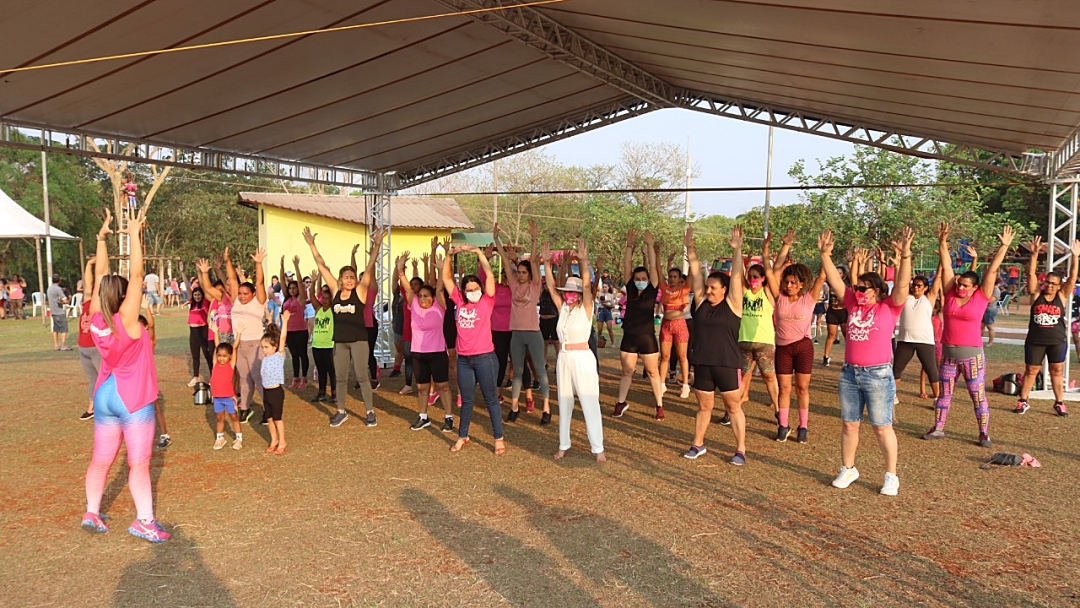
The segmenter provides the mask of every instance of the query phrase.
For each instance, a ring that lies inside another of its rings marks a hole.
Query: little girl
[[[233,381],[237,351],[230,343],[222,342],[215,322],[215,364],[212,369],[210,377],[210,388],[216,419],[216,439],[212,449],[218,450],[223,448],[226,442],[224,434],[224,420],[227,412],[231,428],[235,436],[232,446],[234,450],[242,450],[242,434],[236,408],[236,401]]]
[[[269,430],[272,440],[265,453],[286,454],[285,434],[282,417],[285,394],[283,386],[284,378],[284,360],[285,340],[288,330],[288,323],[292,313],[286,309],[281,313],[283,330],[274,325],[268,325],[261,342],[263,357],[261,365],[261,373],[263,388],[264,416],[269,422]]]

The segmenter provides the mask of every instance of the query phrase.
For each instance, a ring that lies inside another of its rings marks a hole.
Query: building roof
[[[252,208],[261,205],[365,225],[369,224],[367,207],[363,197],[332,195],[294,194],[258,192],[240,192],[238,203]],[[472,230],[474,226],[454,199],[417,196],[392,196],[391,201],[391,226],[401,228],[465,229]]]

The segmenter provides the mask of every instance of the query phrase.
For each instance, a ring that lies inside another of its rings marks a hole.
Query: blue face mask
[[[641,291],[645,289],[649,285],[648,281],[634,281],[634,284],[637,289],[637,290]]]

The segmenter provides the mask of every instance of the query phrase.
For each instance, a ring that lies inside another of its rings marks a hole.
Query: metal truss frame
[[[387,233],[383,245],[376,254],[375,277],[378,286],[376,303],[371,303],[376,307],[372,314],[379,324],[375,348],[375,355],[380,367],[386,367],[393,363],[392,340],[392,295],[396,287],[393,264],[392,247],[392,211],[391,196],[397,191],[397,178],[395,174],[379,174],[374,191],[365,195],[365,201],[368,207],[369,227],[369,242],[373,241],[376,231],[386,227]],[[383,309],[387,311],[386,318],[382,314]],[[387,318],[390,322],[380,322]]]
[[[1080,180],[1074,180],[1051,183],[1051,191],[1049,221],[1047,244],[1047,272],[1057,270],[1068,276],[1072,259],[1070,246],[1077,239],[1078,203],[1080,199]],[[1072,294],[1066,294],[1065,308],[1066,320],[1066,327],[1071,327],[1072,317]],[[1035,399],[1054,399],[1053,391],[1049,388],[1039,391],[1033,391],[1030,396]],[[1064,365],[1064,383],[1067,388],[1070,376],[1070,362],[1071,356],[1067,356]],[[1071,400],[1080,400],[1080,393],[1066,390],[1065,395]],[[1067,331],[1067,353],[1072,350],[1071,331]],[[1050,377],[1048,365],[1043,363],[1043,376],[1048,382]],[[1063,252],[1060,256],[1058,249]]]
[[[252,156],[198,147],[183,146],[157,141],[123,137],[53,126],[0,120],[0,146],[49,152],[171,166],[196,170],[207,170],[231,174],[299,182],[318,183],[366,191],[373,190],[378,186],[379,173],[375,172],[286,160],[270,157]],[[29,141],[28,135],[35,132],[40,136],[40,142]],[[91,145],[91,141],[98,146],[97,150]]]
[[[1049,179],[1061,179],[1071,175],[1075,177],[1080,171],[1080,128],[1067,139],[1066,143],[1050,155],[1047,172]]]

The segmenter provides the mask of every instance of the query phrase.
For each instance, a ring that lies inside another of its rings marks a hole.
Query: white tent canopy
[[[13,200],[4,192],[0,189],[0,218],[4,218],[0,225],[0,239],[33,238],[44,238],[46,234],[46,226],[45,222],[37,218]],[[68,240],[77,240],[79,239],[53,227],[50,227],[48,236],[53,239]]]

